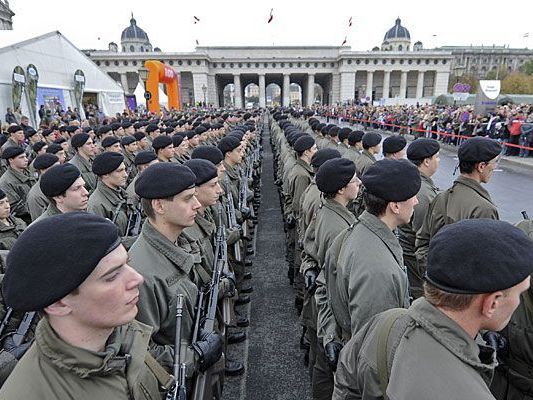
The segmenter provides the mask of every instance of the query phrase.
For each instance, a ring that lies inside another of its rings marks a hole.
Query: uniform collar
[[[493,204],[492,200],[488,191],[478,182],[470,178],[468,178],[462,175],[460,175],[455,181],[455,183],[460,184],[461,184],[470,188],[476,192],[482,197],[488,201]]]
[[[402,269],[404,268],[403,263],[403,252],[401,247],[397,238],[388,226],[382,221],[379,218],[365,210],[358,219],[364,225],[377,236],[381,239],[383,243],[387,246],[399,265]]]
[[[114,205],[117,205],[122,202],[125,203],[127,196],[123,188],[119,188],[115,190],[106,185],[100,180],[99,180],[97,184],[97,190],[109,201]]]
[[[333,199],[329,198],[322,202],[323,206],[331,210],[337,214],[346,221],[349,226],[355,222],[355,218],[354,214],[350,212],[347,208],[338,202]]]

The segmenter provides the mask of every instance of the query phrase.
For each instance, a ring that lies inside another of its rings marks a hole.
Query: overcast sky
[[[268,2],[232,0],[175,0],[171,1],[121,0],[52,0],[47,1],[11,0],[9,5],[15,13],[13,33],[23,39],[58,30],[81,49],[105,49],[110,41],[120,44],[121,31],[128,26],[132,11],[137,21],[137,25],[146,31],[153,46],[169,52],[194,51],[196,39],[201,46],[229,45],[291,45],[295,46],[316,45],[339,46],[347,36],[347,45],[353,49],[365,51],[381,44],[385,32],[393,26],[396,18],[401,17],[402,25],[410,31],[412,43],[420,39],[426,48],[447,45],[505,45],[533,48],[533,0],[516,0],[511,2],[485,3],[464,0],[428,1],[399,0],[343,1],[331,0],[313,1],[277,0]],[[272,23],[266,24],[272,7],[274,16]],[[194,25],[192,16],[197,16],[201,21]],[[352,27],[347,27],[350,16],[353,22]]]

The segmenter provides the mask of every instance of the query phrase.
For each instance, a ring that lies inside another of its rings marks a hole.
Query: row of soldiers
[[[232,115],[187,115],[164,121],[149,121],[131,136],[98,138],[89,132],[75,132],[67,143],[75,155],[67,162],[61,162],[56,155],[48,153],[36,155],[28,169],[28,157],[23,146],[6,146],[1,153],[7,167],[0,181],[0,221],[4,226],[17,225],[1,238],[4,250],[0,314],[0,373],[3,385],[0,391],[1,399],[114,398],[153,399],[157,398],[204,399],[220,398],[225,375],[241,375],[244,371],[244,363],[227,358],[227,345],[246,340],[246,333],[239,329],[249,325],[249,319],[237,307],[250,302],[252,242],[260,199],[262,115],[239,112]],[[28,216],[31,194],[36,186],[47,202],[41,214]],[[128,161],[132,137],[148,141],[150,146],[133,153],[131,165]],[[188,142],[185,152],[179,154],[174,151],[175,137]],[[194,128],[183,134],[174,130],[183,126]],[[161,133],[148,140],[146,134]]]
[[[313,400],[394,398],[399,399],[476,398],[521,399],[533,392],[531,323],[533,293],[529,286],[533,249],[531,221],[522,224],[530,238],[522,230],[499,220],[497,209],[484,185],[488,183],[498,162],[502,146],[489,138],[473,138],[463,143],[458,150],[460,175],[449,189],[441,192],[431,179],[439,167],[440,144],[434,139],[417,139],[408,146],[404,136],[392,135],[383,140],[379,132],[369,132],[323,123],[309,111],[277,111],[270,114],[271,141],[275,155],[275,176],[279,189],[287,237],[288,276],[295,289],[295,304],[301,316],[302,332],[299,345],[305,350],[311,376]]]

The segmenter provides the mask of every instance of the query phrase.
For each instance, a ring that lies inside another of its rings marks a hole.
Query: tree
[[[509,74],[501,83],[501,93],[510,94],[533,94],[533,76],[527,75],[523,73],[518,72]]]
[[[505,65],[501,65],[498,69],[494,69],[489,71],[486,75],[486,79],[489,80],[494,80],[496,79],[503,80],[509,75],[509,71]]]
[[[457,83],[467,84],[471,87],[469,93],[475,93],[477,92],[478,82],[478,78],[473,75],[468,74],[458,77],[452,74],[449,79],[448,90],[449,93],[453,93],[453,86]]]
[[[533,60],[530,60],[526,62],[520,67],[520,71],[526,74],[527,75],[532,76],[533,74]]]

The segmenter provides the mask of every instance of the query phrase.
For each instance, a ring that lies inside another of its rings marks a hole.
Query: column
[[[369,102],[373,101],[372,97],[373,83],[373,71],[367,71],[367,76],[366,93],[366,97],[369,98]]]
[[[389,98],[390,88],[390,77],[391,71],[384,71],[383,86],[383,98],[385,99]]]
[[[259,74],[259,107],[264,108],[266,107],[266,92],[265,79],[265,75],[263,74]]]
[[[306,105],[309,107],[313,105],[314,103],[314,95],[315,79],[315,75],[313,74],[308,74],[307,85],[307,91],[306,95],[307,95]]]
[[[423,94],[424,84],[424,71],[419,71],[418,74],[417,84],[416,93],[416,98],[419,99],[423,97],[424,93]]]
[[[400,91],[399,96],[401,98],[406,98],[407,82],[407,71],[401,71]]]
[[[435,71],[434,90],[433,96],[438,96],[442,94],[446,94],[447,92],[448,83],[449,79],[449,72],[443,72]]]
[[[355,84],[356,72],[342,72],[340,78],[340,100],[342,104],[347,101],[351,101],[354,99],[355,89]]]
[[[243,108],[242,96],[242,92],[240,75],[234,75],[234,86],[235,106],[237,108]]]
[[[129,89],[127,77],[127,73],[121,73],[120,76],[121,80],[121,84],[123,88],[123,90],[125,94],[129,94]]]
[[[207,95],[208,99],[207,98],[208,104],[212,104],[215,107],[219,107],[219,98],[218,93],[217,80],[215,75],[208,75],[208,83],[207,87],[208,87]]]
[[[290,102],[290,75],[288,74],[284,74],[283,77],[282,99],[282,104],[284,107],[288,107]]]

